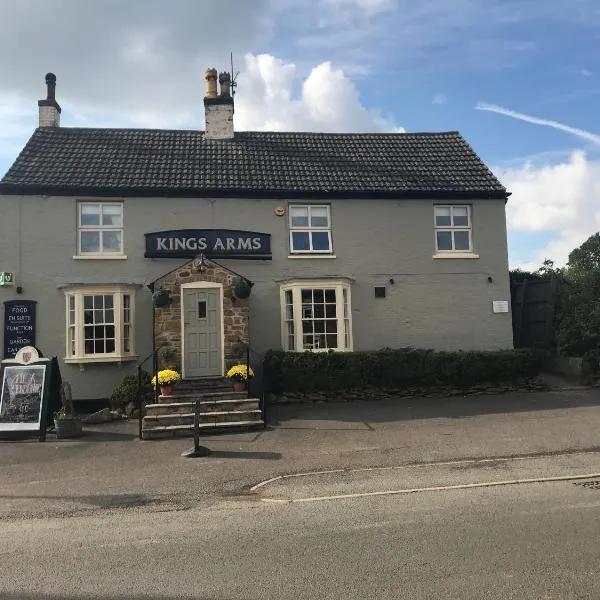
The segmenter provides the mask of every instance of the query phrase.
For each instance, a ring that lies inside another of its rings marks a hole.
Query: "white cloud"
[[[437,105],[443,105],[447,103],[447,97],[443,94],[436,94],[432,100],[432,104]]]
[[[555,121],[528,115],[495,105],[486,103],[479,103],[475,108],[478,110],[486,111],[495,113],[519,120],[534,124],[546,126],[571,134],[591,142],[600,146],[600,135],[599,135]]]
[[[589,70],[584,68],[582,68],[578,70],[579,74],[585,77],[590,77],[592,74],[593,73]]]
[[[366,108],[361,103],[354,83],[339,69],[335,69],[330,62],[324,62],[313,68],[307,78],[302,83],[298,95],[293,92],[298,76],[296,66],[266,54],[255,56],[250,54],[245,56],[245,66],[238,79],[239,86],[236,95],[235,126],[237,130],[293,131],[360,132],[403,131],[392,118]]]
[[[539,249],[534,260],[527,263],[518,263],[514,265],[526,268],[538,268],[545,258],[550,258],[558,265],[564,265],[570,252],[584,241],[592,234],[600,230],[600,207],[597,200],[600,196],[600,161],[589,160],[583,151],[574,151],[568,160],[560,163],[537,166],[529,162],[515,168],[496,168],[495,172],[512,193],[507,205],[507,221],[509,230],[516,232],[549,232],[552,240],[544,247]]]

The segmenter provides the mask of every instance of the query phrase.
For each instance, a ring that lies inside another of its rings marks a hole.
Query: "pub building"
[[[458,132],[343,134],[300,132],[234,132],[234,107],[229,74],[205,71],[205,131],[60,127],[61,108],[55,96],[56,76],[46,74],[47,97],[39,101],[39,125],[0,183],[0,269],[11,277],[0,288],[0,305],[4,308],[3,355],[10,358],[22,345],[35,345],[47,356],[59,357],[63,379],[70,382],[75,400],[107,399],[118,382],[153,351],[153,330],[157,347],[169,343],[176,351],[184,379],[220,377],[236,358],[241,340],[249,344],[254,367],[268,349],[320,352],[408,347],[456,350],[512,348],[505,208],[507,191]],[[155,306],[157,298],[168,299],[164,306]]]

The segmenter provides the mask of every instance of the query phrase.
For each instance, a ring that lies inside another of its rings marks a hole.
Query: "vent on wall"
[[[386,288],[383,286],[377,286],[374,288],[375,298],[385,298],[386,296]]]

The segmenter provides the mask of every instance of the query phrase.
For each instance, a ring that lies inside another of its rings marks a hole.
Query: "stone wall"
[[[181,353],[181,285],[187,283],[206,282],[219,283],[223,285],[223,308],[225,365],[227,369],[232,364],[245,361],[245,352],[239,342],[240,339],[248,342],[249,328],[249,300],[236,298],[233,294],[232,287],[239,281],[240,276],[206,259],[206,266],[201,274],[194,265],[194,261],[185,264],[155,282],[155,291],[162,289],[166,290],[171,294],[172,302],[168,307],[157,307],[155,313],[156,341],[157,349],[166,344],[174,348],[176,364],[181,371],[182,358]],[[169,365],[161,364],[159,358],[159,369]]]
[[[550,387],[539,377],[525,380],[495,384],[480,384],[471,386],[465,389],[448,386],[399,389],[369,388],[324,392],[319,391],[301,392],[288,392],[279,394],[267,393],[267,403],[272,405],[279,404],[311,403],[318,402],[345,402],[390,400],[405,401],[426,398],[444,398],[484,395],[495,395],[513,392],[524,392],[547,391]]]

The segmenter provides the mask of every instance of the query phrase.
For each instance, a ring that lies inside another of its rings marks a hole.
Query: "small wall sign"
[[[271,251],[270,234],[238,230],[216,229],[184,229],[149,233],[145,234],[145,258],[194,258],[200,254],[204,254],[208,258],[257,259],[268,260],[272,258]]]
[[[36,330],[36,302],[25,300],[12,300],[4,302],[4,358],[14,358],[18,351],[25,346],[35,346]]]
[[[493,312],[496,313],[508,313],[509,311],[509,302],[507,301],[493,301]]]
[[[14,283],[15,278],[14,277],[14,273],[10,272],[0,272],[0,286],[12,286]]]

